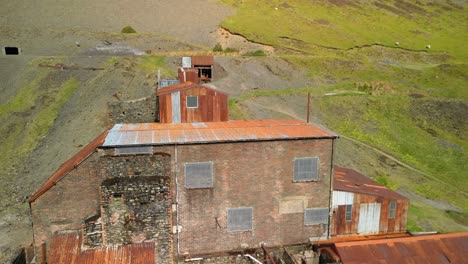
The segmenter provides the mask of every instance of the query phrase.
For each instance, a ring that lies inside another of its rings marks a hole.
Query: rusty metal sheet
[[[384,186],[353,170],[348,168],[336,167],[334,169],[334,190],[339,191],[344,191],[349,192],[366,194],[376,196],[391,198],[398,200],[408,200],[407,198],[394,191],[389,189]]]
[[[197,66],[210,66],[214,64],[214,57],[212,56],[193,56],[191,59],[191,64],[192,67]]]
[[[454,263],[462,263],[468,259],[468,232],[444,234],[418,236],[387,239],[368,240],[353,242],[349,242],[335,243],[336,250],[343,264],[354,263]]]
[[[76,264],[101,264],[105,263],[109,264],[114,263],[142,264],[149,263],[155,263],[156,256],[155,253],[155,242],[148,242],[125,245],[115,245],[104,247],[100,247],[89,249],[85,249],[81,248],[82,242],[81,235],[77,232],[70,233],[55,235],[52,240],[50,247],[48,258],[48,263],[53,264],[59,263]]]
[[[108,147],[117,146],[150,145],[187,144],[225,142],[252,141],[271,140],[294,139],[333,138],[338,137],[334,133],[312,124],[294,120],[254,120],[250,121],[238,121],[218,122],[173,124],[169,123],[133,124],[119,124],[114,126],[109,132],[104,142],[103,146]]]

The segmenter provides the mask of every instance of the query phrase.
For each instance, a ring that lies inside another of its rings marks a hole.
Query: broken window
[[[352,221],[352,205],[348,204],[349,205],[346,205],[345,217],[345,221],[348,222]]]
[[[185,186],[187,189],[198,188],[209,188],[213,187],[212,162],[201,162],[197,163],[185,163]]]
[[[152,154],[153,152],[153,147],[151,146],[138,146],[136,147],[124,147],[116,148],[115,151],[115,155],[119,155],[138,154]]]
[[[228,208],[227,215],[227,228],[229,232],[245,231],[249,231],[253,230],[253,208],[251,207],[248,207],[244,208]]]
[[[311,225],[324,224],[328,224],[329,212],[328,208],[312,208],[310,209],[305,209],[304,212],[304,225]]]
[[[307,157],[305,158],[295,158],[294,161],[294,172],[293,181],[295,182],[312,181],[316,181],[319,179],[318,174],[318,162],[319,158],[317,157]]]
[[[187,108],[198,108],[198,96],[187,96],[186,99],[186,104]]]
[[[389,205],[389,219],[394,219],[396,214],[396,205],[397,205],[395,201],[391,201]]]

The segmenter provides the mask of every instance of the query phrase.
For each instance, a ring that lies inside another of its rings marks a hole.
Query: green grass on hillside
[[[157,73],[158,70],[161,70],[161,77],[176,77],[177,73],[166,64],[166,59],[165,57],[157,56],[143,56],[139,61],[139,66],[147,73],[148,73],[152,74]]]
[[[454,55],[466,57],[468,52],[464,43],[468,38],[468,32],[466,28],[467,13],[462,6],[451,3],[430,3],[396,0],[382,0],[375,2],[351,1],[334,1],[320,0],[316,1],[300,0],[296,1],[288,0],[259,1],[255,0],[245,0],[241,2],[233,0],[225,0],[222,2],[236,7],[237,13],[223,21],[222,26],[233,32],[241,34],[253,41],[278,46],[296,49],[314,53],[317,46],[345,49],[377,43],[388,46],[395,47],[395,42],[400,42],[398,47],[415,50],[425,50],[426,45],[431,45],[432,50],[447,51]]]
[[[17,161],[23,158],[36,148],[40,141],[48,132],[57,116],[60,109],[79,86],[79,82],[72,78],[63,83],[60,87],[44,90],[40,89],[40,82],[47,76],[48,70],[40,71],[36,78],[19,90],[17,94],[7,102],[0,106],[0,121],[5,125],[0,128],[0,134],[7,136],[0,138],[0,143],[2,147],[0,151],[0,167],[4,170],[8,170],[9,166],[13,165],[15,160]]]

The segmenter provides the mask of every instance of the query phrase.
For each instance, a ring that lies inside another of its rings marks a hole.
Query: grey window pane
[[[249,207],[247,208],[229,208],[227,212],[227,228],[229,232],[244,231],[249,231],[253,229],[253,208]]]
[[[329,212],[328,208],[313,208],[311,209],[305,209],[304,214],[304,224],[306,225],[327,224],[328,224]]]
[[[213,187],[212,164],[211,162],[205,162],[201,163],[185,163],[185,188],[208,188]]]

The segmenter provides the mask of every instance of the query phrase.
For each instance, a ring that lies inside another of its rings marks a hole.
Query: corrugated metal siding
[[[248,121],[212,122],[202,123],[184,123],[180,124],[162,123],[119,124],[114,126],[109,132],[103,146],[111,147],[116,146],[149,145],[186,144],[217,142],[255,141],[266,140],[273,140],[319,138],[337,138],[336,134],[315,125],[295,120],[250,120]]]
[[[172,110],[171,108],[172,116],[172,123],[180,123],[181,121],[181,106],[180,93],[178,90],[177,92],[173,92],[171,95],[171,102]]]
[[[214,64],[214,57],[212,56],[193,56],[191,59],[191,67],[198,66],[210,66]]]
[[[340,258],[343,264],[350,264],[358,263],[362,264],[373,263],[391,264],[396,263],[465,263],[468,258],[468,231],[461,233],[445,234],[422,236],[410,237],[387,239],[369,240],[354,242],[335,243],[335,247]]]
[[[48,263],[53,264],[61,264],[65,263],[70,264],[119,264],[123,263],[132,264],[140,264],[155,263],[155,242],[149,242],[125,245],[119,245],[83,250],[81,248],[81,236],[77,233],[55,235],[49,249]]]
[[[333,191],[333,201],[332,206],[333,208],[337,208],[340,205],[352,205],[354,202],[354,193],[349,192],[337,191]]]
[[[172,87],[167,87],[168,90],[159,90],[160,106],[160,122],[165,123],[169,121],[175,123],[176,119],[175,119],[177,112],[175,112],[177,107],[174,103],[181,103],[177,106],[180,112],[180,122],[184,123],[197,122],[213,122],[228,121],[228,96],[225,94],[215,89],[201,85],[192,85],[179,86],[180,89],[177,90]],[[198,100],[199,104],[198,108],[186,108],[186,96],[198,96]],[[170,104],[172,116],[168,117],[168,103]],[[168,91],[172,94],[170,103],[166,95]],[[181,100],[177,102],[175,96],[178,91],[180,93],[179,100]]]
[[[367,234],[375,234],[379,233],[380,221],[381,212],[380,211],[381,207],[381,203],[366,203],[364,204],[360,204],[358,231],[357,229],[358,234],[362,235]]]

